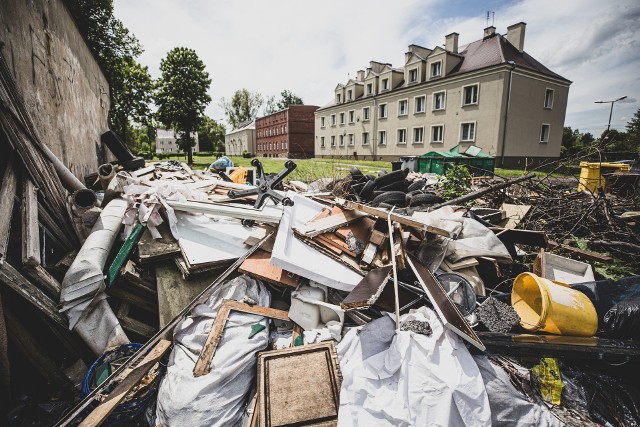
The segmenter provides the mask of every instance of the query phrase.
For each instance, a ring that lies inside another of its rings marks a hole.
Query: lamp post
[[[611,104],[610,114],[608,124],[607,131],[608,133],[610,129],[610,125],[612,116],[613,106],[615,102],[621,101],[627,98],[627,96],[623,96],[615,100],[609,101],[595,101],[594,103],[602,104],[609,103]]]

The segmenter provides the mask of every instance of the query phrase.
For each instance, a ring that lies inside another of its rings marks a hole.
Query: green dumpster
[[[459,153],[460,147],[456,146],[451,151],[434,151],[426,153],[417,158],[417,171],[421,173],[434,173],[440,175],[444,175],[451,166],[459,164],[467,166],[471,175],[476,176],[493,175],[495,164],[495,159],[494,157],[481,152],[479,148],[474,146],[467,147],[464,153]]]

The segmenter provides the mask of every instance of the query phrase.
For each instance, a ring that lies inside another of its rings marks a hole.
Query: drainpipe
[[[377,153],[377,128],[378,122],[377,124],[378,119],[377,108],[377,99],[375,94],[373,97],[373,111],[369,114],[372,114],[374,118],[373,121],[373,131],[369,142],[373,145],[373,161],[376,161]]]
[[[501,150],[501,157],[500,166],[503,167],[504,165],[504,157],[506,141],[507,131],[508,115],[509,111],[511,94],[512,80],[512,75],[514,68],[515,70],[516,65],[514,61],[508,61],[507,64],[511,65],[509,72],[508,94],[505,112],[504,124],[503,133],[503,138]]]

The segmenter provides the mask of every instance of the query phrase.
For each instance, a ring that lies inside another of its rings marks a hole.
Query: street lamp
[[[604,104],[607,103],[611,103],[611,106],[609,119],[608,123],[607,132],[609,132],[612,115],[613,107],[614,103],[625,99],[628,97],[626,95],[615,100],[609,101],[595,101],[594,103]]]

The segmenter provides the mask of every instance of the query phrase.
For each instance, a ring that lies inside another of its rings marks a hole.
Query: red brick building
[[[314,157],[314,112],[320,107],[305,105],[293,105],[285,109],[264,117],[256,119],[256,157],[306,158]]]

